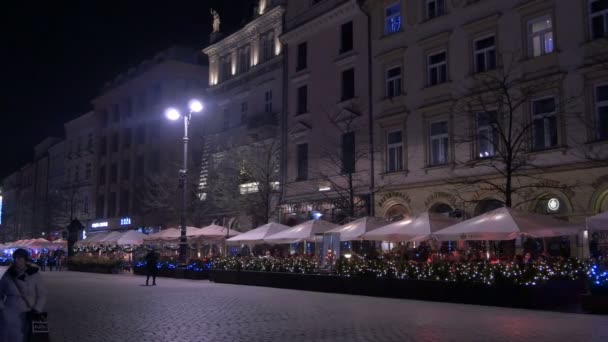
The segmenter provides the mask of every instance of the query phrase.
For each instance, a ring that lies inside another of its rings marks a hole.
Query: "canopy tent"
[[[448,227],[432,234],[432,236],[440,240],[511,240],[523,236],[528,236],[537,238],[544,237],[550,237],[570,235],[575,235],[585,228],[581,225],[575,224],[556,219],[550,216],[523,212],[510,208],[502,207]]]
[[[372,231],[386,225],[387,221],[381,218],[373,217],[363,217],[351,222],[337,227],[329,230],[325,233],[340,233],[340,241],[348,241],[357,240],[361,238],[365,233]]]
[[[224,227],[217,225],[214,224],[207,226],[200,229],[192,236],[198,238],[216,239],[220,239],[225,238],[228,233],[228,237],[240,235],[240,232]]]
[[[75,246],[80,247],[87,246],[91,246],[97,244],[102,239],[106,237],[109,233],[98,233],[96,234],[91,236],[86,239],[75,242]]]
[[[58,238],[60,239],[57,239],[53,241],[52,242],[52,243],[59,244],[67,244],[67,241],[62,238]]]
[[[23,240],[18,240],[14,242],[9,243],[5,245],[5,248],[22,248],[26,247],[29,243],[34,242],[32,241],[36,239],[21,239]]]
[[[174,240],[179,239],[181,235],[181,228],[168,228],[157,233],[146,236],[143,240],[147,241],[162,240],[160,241]],[[200,232],[201,229],[196,227],[188,226],[186,228],[186,237],[192,237],[197,236]]]
[[[139,245],[143,244],[143,240],[146,235],[140,232],[133,230],[131,230],[126,232],[116,240],[116,245],[122,246],[127,245]]]
[[[591,229],[592,230],[608,230],[608,211],[604,212],[594,216],[590,217],[587,218],[587,228]]]
[[[289,227],[278,223],[272,222],[259,227],[254,229],[238,235],[227,240],[228,243],[263,243],[265,238],[277,233],[291,228]]]
[[[420,241],[428,239],[431,234],[461,221],[442,215],[433,215],[428,212],[424,212],[413,218],[403,219],[389,224],[364,234],[362,238],[366,240],[387,241],[395,242],[406,241]]]
[[[338,225],[322,220],[311,220],[264,238],[264,242],[280,244],[296,243],[303,241],[315,241],[315,235],[324,233],[331,229],[338,227]]]
[[[57,245],[55,245],[50,241],[43,238],[39,238],[37,239],[33,239],[28,242],[24,247],[33,249],[37,249],[50,248],[57,247]]]
[[[114,231],[112,232],[111,232],[107,235],[99,240],[98,243],[100,245],[110,246],[111,245],[116,245],[116,241],[124,234],[124,232]]]

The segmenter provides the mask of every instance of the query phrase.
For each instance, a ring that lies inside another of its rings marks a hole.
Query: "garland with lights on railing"
[[[587,279],[594,282],[596,287],[608,287],[608,268],[602,267],[597,263],[581,261],[577,259],[569,259],[561,261],[523,264],[510,262],[501,264],[484,262],[452,263],[444,262],[429,263],[425,262],[419,263],[397,261],[384,259],[372,260],[356,257],[350,259],[340,258],[336,263],[334,269],[334,275],[349,277],[386,278],[400,279],[423,280],[494,285],[514,285],[533,286],[556,280],[582,280]],[[270,258],[230,257],[217,259],[212,262],[214,270],[273,272],[315,274],[319,274],[318,260],[307,258],[292,258],[284,259]]]

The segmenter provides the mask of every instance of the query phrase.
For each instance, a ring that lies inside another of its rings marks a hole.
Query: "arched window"
[[[403,205],[401,204],[393,204],[387,211],[385,215],[385,218],[390,222],[392,222],[400,220],[411,216],[408,209]]]
[[[434,204],[429,208],[429,213],[439,214],[443,215],[448,216],[455,210],[452,206],[442,202],[439,202]]]
[[[476,207],[475,208],[475,216],[480,215],[487,212],[503,207],[504,207],[504,203],[501,201],[494,199],[486,199],[479,201]]]

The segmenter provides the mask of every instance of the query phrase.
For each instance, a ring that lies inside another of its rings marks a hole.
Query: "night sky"
[[[49,135],[61,136],[63,123],[84,113],[91,108],[90,103],[104,83],[156,53],[174,44],[183,44],[202,49],[207,43],[211,25],[210,7],[218,10],[221,16],[221,32],[232,32],[252,18],[255,0],[210,0],[159,2],[164,5],[151,6],[157,2],[131,1],[109,1],[44,1],[36,2],[24,1],[10,2],[3,5],[1,17],[4,66],[1,79],[3,84],[1,95],[0,120],[0,180],[33,158],[33,146]]]

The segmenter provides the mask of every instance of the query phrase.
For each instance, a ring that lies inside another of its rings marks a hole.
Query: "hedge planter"
[[[545,284],[530,287],[510,285],[488,285],[434,281],[381,278],[344,277],[329,275],[298,274],[246,271],[228,271],[212,270],[210,274],[210,279],[215,282],[313,291],[423,300],[461,303],[512,307],[577,311],[580,306],[581,299],[580,295],[585,291],[585,285],[583,281],[551,281]]]

